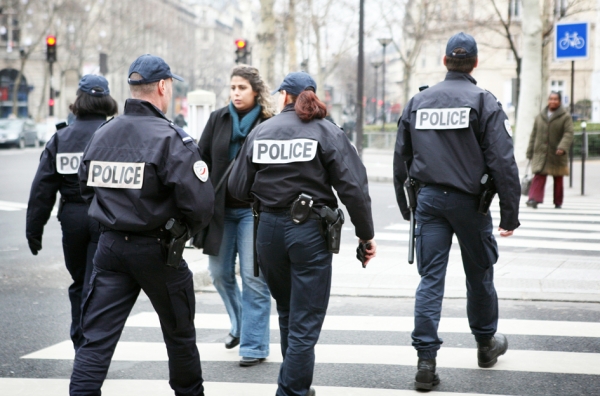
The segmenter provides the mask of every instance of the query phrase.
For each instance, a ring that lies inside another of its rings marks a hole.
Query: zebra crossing
[[[552,251],[557,250],[591,254],[595,254],[600,251],[600,201],[589,198],[576,200],[572,202],[567,201],[561,209],[554,209],[552,204],[540,205],[538,209],[529,208],[525,205],[526,197],[522,198],[519,217],[521,225],[510,238],[496,238],[500,248],[518,248],[541,249]],[[409,227],[408,223],[404,222],[387,225],[382,232],[376,232],[377,241],[390,241],[405,242]],[[500,224],[500,215],[497,205],[493,205],[491,211],[494,224]],[[453,244],[459,243],[454,236]]]
[[[470,333],[467,319],[463,317],[443,317],[439,328],[443,338],[455,339],[438,352],[437,365],[442,381],[441,387],[448,383],[448,389],[431,392],[440,395],[510,395],[567,394],[555,385],[535,390],[526,387],[528,383],[551,377],[554,382],[568,382],[584,378],[585,384],[571,395],[587,395],[600,394],[600,323],[588,321],[513,319],[500,319],[499,330],[516,344],[490,369],[480,369],[477,365],[475,344]],[[416,354],[410,343],[413,318],[409,316],[328,315],[324,323],[321,341],[316,348],[315,388],[319,396],[400,396],[417,394],[411,387],[416,361]],[[206,396],[219,395],[236,396],[273,395],[276,389],[276,370],[282,360],[279,345],[274,343],[271,347],[271,354],[262,366],[273,366],[273,377],[266,383],[254,382],[206,381]],[[119,341],[112,363],[125,362],[129,365],[168,361],[163,342],[146,341],[136,338]],[[69,379],[0,378],[0,395],[38,395],[55,396],[67,394]],[[167,381],[159,379],[113,379],[109,377],[103,388],[103,396],[135,395],[156,396],[173,394]],[[226,350],[220,342],[199,342],[198,346],[205,373],[226,367],[232,370],[248,370],[237,367],[238,349]],[[71,362],[74,354],[70,340],[65,340],[19,357],[33,366],[37,363],[54,361]],[[382,378],[363,386],[342,386],[324,383],[318,372],[333,369],[350,380],[357,372],[373,370]],[[147,334],[143,330],[160,335],[160,323],[155,312],[141,312],[128,318],[125,331]],[[230,327],[227,314],[197,313],[195,321],[199,334],[217,330],[225,334]],[[495,376],[493,392],[485,387],[464,389],[452,383],[491,375]],[[591,348],[560,348],[560,344],[571,345],[563,340],[571,340],[577,343],[597,345]],[[399,387],[379,386],[399,377],[403,377]],[[351,340],[356,333],[365,336],[368,341],[357,343]],[[271,316],[272,335],[277,333],[277,316]],[[392,337],[400,342],[385,342]]]

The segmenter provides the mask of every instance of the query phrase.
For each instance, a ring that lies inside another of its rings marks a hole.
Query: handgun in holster
[[[315,209],[315,212],[320,215],[325,224],[322,226],[327,243],[328,251],[335,254],[339,253],[340,248],[342,227],[345,220],[343,211],[340,208],[332,209],[327,206],[324,206],[319,209]]]
[[[497,191],[492,177],[488,174],[484,174],[481,180],[482,190],[479,197],[480,197],[479,205],[478,209],[478,213],[485,215],[487,215],[493,199]]]
[[[179,268],[182,259],[182,255],[187,241],[190,237],[188,228],[186,224],[171,217],[165,225],[165,229],[169,231],[171,235],[171,238],[168,245],[167,265],[174,268]]]

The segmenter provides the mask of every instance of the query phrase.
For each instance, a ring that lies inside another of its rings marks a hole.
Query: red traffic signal
[[[48,105],[50,106],[54,106],[55,104],[55,100],[52,98],[51,97],[48,101]]]
[[[50,35],[46,37],[47,51],[47,62],[51,63],[56,62],[57,58],[56,53],[56,45],[57,41],[55,36]]]
[[[236,46],[238,50],[241,50],[246,48],[247,44],[246,40],[239,39],[235,41]]]

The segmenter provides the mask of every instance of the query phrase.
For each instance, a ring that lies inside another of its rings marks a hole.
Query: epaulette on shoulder
[[[176,132],[181,138],[184,144],[194,143],[194,139],[187,134],[183,129],[175,124],[171,121],[169,121],[169,126],[176,131]]]
[[[60,122],[56,124],[55,125],[57,131],[67,127],[68,126],[67,122],[63,121],[61,122]]]
[[[108,123],[115,119],[114,115],[113,117],[112,117],[101,124],[98,128],[98,129],[102,127]]]
[[[484,90],[491,95],[500,107],[502,107],[502,104],[493,93],[486,89]]]

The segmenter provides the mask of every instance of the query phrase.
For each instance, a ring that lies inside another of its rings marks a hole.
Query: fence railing
[[[393,150],[396,139],[396,132],[368,132],[363,134],[363,147],[365,148],[388,149]],[[588,153],[587,158],[595,158],[600,157],[600,131],[587,131],[588,139]],[[573,143],[573,158],[581,158],[582,142],[582,132],[575,132]]]

